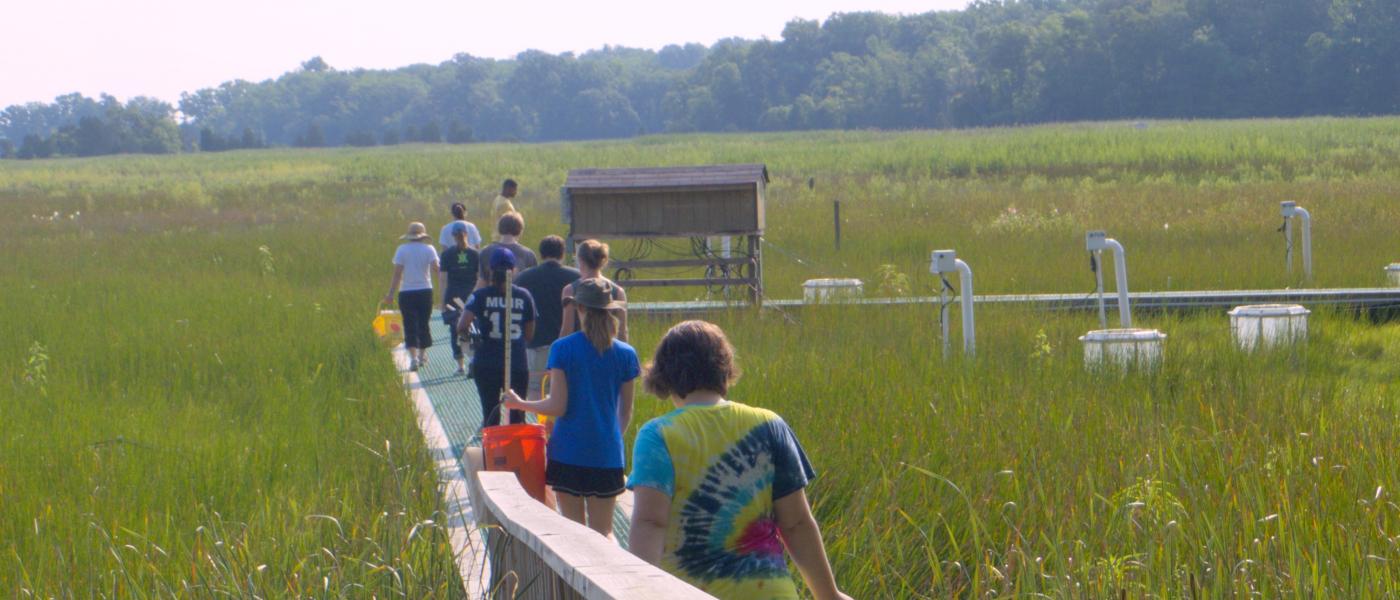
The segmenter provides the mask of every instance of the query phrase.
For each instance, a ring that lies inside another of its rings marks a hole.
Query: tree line
[[[534,141],[613,138],[660,132],[789,130],[835,128],[941,128],[1006,125],[1056,121],[1155,118],[1215,118],[1393,114],[1400,111],[1400,2],[1389,0],[1004,0],[975,2],[965,10],[897,16],[868,12],[836,14],[824,21],[789,21],[778,40],[727,39],[712,45],[670,45],[658,51],[610,47],[574,55],[526,51],[507,61],[460,55],[438,65],[414,65],[392,70],[338,70],[316,57],[278,78],[261,82],[236,81],[183,94],[176,113],[169,105],[139,97],[123,106],[107,96],[95,101],[74,95],[5,109],[0,115],[0,151],[16,157],[31,140],[54,154],[228,149],[265,146],[389,145],[408,142]],[[155,138],[131,120],[132,114],[164,119]],[[166,134],[179,132],[173,146]]]
[[[145,97],[137,97],[123,103],[108,94],[94,100],[76,93],[57,97],[54,103],[11,106],[0,113],[0,158],[48,158],[54,156],[92,156],[123,153],[140,153],[155,154],[176,152],[181,148],[180,132],[174,117],[176,109],[168,103]]]

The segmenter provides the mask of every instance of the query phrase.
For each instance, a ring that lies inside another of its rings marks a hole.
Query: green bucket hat
[[[616,284],[606,279],[600,277],[581,280],[575,286],[575,293],[574,300],[579,304],[585,307],[605,310],[622,309],[626,306],[625,302],[614,300],[613,296],[618,288]]]

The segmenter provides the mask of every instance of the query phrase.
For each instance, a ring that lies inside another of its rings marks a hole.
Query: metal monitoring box
[[[728,235],[761,235],[764,229],[765,188],[768,181],[766,166],[761,163],[678,167],[606,169],[579,169],[570,171],[562,192],[563,216],[573,238],[606,237],[686,237]]]
[[[570,171],[561,193],[562,220],[569,228],[568,248],[587,238],[635,238],[639,244],[661,245],[658,238],[691,238],[691,251],[667,260],[645,260],[646,251],[614,262],[615,278],[626,287],[697,286],[722,289],[726,296],[732,288],[748,288],[751,303],[760,305],[763,297],[761,237],[765,227],[765,196],[768,173],[763,163],[672,167],[603,169],[578,169]],[[690,276],[653,279],[631,278],[636,270],[662,271],[670,269],[695,270]],[[723,250],[716,254],[711,245],[710,238],[720,237]],[[742,238],[738,248],[731,251],[731,238]]]

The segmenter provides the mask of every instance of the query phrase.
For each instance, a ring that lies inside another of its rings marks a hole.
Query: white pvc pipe
[[[959,273],[963,323],[964,352],[969,357],[975,355],[975,328],[974,319],[972,271],[967,263],[960,259],[956,259],[955,263]]]
[[[1096,292],[1101,329],[1107,329],[1106,307],[1104,297],[1103,269],[1102,250],[1094,250],[1092,253],[1095,264]]]
[[[1293,252],[1292,241],[1293,237],[1292,230],[1292,216],[1285,216],[1283,225],[1284,231],[1284,235],[1286,242],[1286,251],[1285,255],[1286,265],[1286,271],[1290,276],[1293,272]]]
[[[940,280],[940,309],[941,335],[943,355],[945,359],[950,355],[950,321],[947,309],[947,286],[942,284],[942,280]]]
[[[1113,238],[1106,238],[1105,245],[1113,250],[1115,261],[1115,280],[1118,299],[1121,327],[1127,329],[1132,327],[1129,301],[1125,251],[1123,246]]]
[[[1304,207],[1295,207],[1296,213],[1301,217],[1302,223],[1303,265],[1305,279],[1310,280],[1312,276],[1311,230],[1311,223],[1310,214]]]

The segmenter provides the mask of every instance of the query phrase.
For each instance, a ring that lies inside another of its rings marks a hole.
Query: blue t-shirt
[[[524,324],[535,321],[537,314],[532,296],[523,288],[512,285],[513,307],[506,318],[504,293],[499,286],[492,285],[475,291],[467,302],[467,310],[472,312],[476,320],[475,324],[481,335],[482,342],[474,355],[473,364],[480,367],[504,368],[504,339],[502,323],[508,321],[508,327],[512,342],[512,371],[529,371],[526,359],[526,341],[523,336]]]
[[[625,464],[622,434],[618,420],[619,393],[622,385],[637,378],[641,374],[637,352],[625,342],[615,340],[610,348],[601,355],[581,331],[557,340],[551,345],[547,367],[564,371],[568,392],[567,411],[556,423],[548,443],[547,456],[552,460],[571,465],[598,468],[623,468]]]

